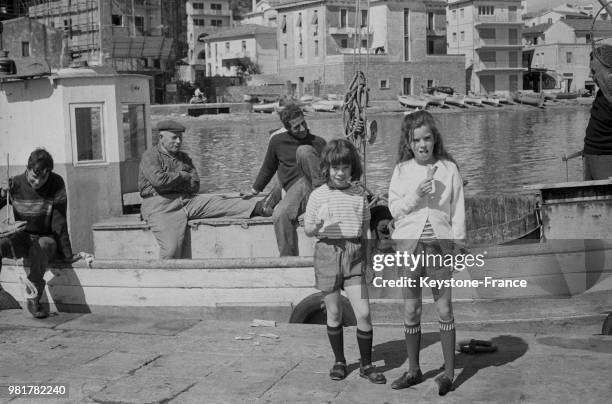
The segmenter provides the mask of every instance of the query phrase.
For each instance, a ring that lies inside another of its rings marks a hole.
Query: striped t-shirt
[[[325,238],[339,239],[344,238],[356,238],[361,236],[362,224],[366,221],[370,221],[370,211],[367,207],[367,204],[362,187],[353,185],[345,189],[339,189],[331,188],[326,184],[324,184],[312,192],[309,198],[304,218],[304,223],[314,225],[319,221],[319,216],[321,208],[323,207],[323,211],[328,210],[329,214],[328,218],[318,233],[316,237],[320,239]]]

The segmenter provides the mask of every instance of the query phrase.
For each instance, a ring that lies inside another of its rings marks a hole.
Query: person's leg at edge
[[[612,176],[612,155],[598,155],[584,154],[583,159],[583,178],[585,181],[594,180],[600,180],[607,179]]]
[[[333,291],[333,292],[325,294],[324,299],[327,317],[327,332],[330,344],[335,358],[334,360],[334,364],[330,372],[330,377],[334,380],[341,380],[345,378],[347,373],[346,364],[346,360],[344,354],[343,333],[342,314],[342,308],[340,302],[340,291]]]
[[[440,338],[444,361],[444,375],[446,380],[439,376],[436,380],[437,381],[440,395],[444,395],[452,389],[452,382],[454,378],[456,333],[455,328],[454,317],[452,307],[452,287],[443,287],[436,291],[432,290],[435,301],[439,319]],[[450,274],[449,268],[443,268],[436,271],[445,271]],[[450,276],[445,276],[445,278],[450,278]]]
[[[276,238],[280,256],[299,256],[298,243],[298,238],[296,230],[298,218],[303,206],[303,202],[308,196],[310,192],[310,187],[304,177],[293,183],[287,191],[285,196],[275,208],[272,216]]]

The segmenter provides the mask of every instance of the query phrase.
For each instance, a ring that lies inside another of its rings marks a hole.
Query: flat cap
[[[171,120],[163,120],[157,123],[156,130],[159,131],[182,132],[186,131],[186,127],[179,123],[175,121]]]

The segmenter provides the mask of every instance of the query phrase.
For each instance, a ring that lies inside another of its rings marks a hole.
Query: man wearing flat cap
[[[164,259],[181,258],[183,241],[188,220],[219,217],[248,218],[257,214],[261,201],[236,198],[228,198],[218,195],[199,194],[200,182],[196,168],[188,155],[180,151],[183,133],[186,129],[183,125],[171,120],[165,120],[158,123],[159,141],[157,145],[145,151],[140,162],[138,183],[142,201],[141,212],[144,219],[148,222],[160,248],[160,258]]]
[[[269,142],[265,158],[258,175],[251,190],[242,193],[247,197],[259,194],[276,174],[285,193],[284,197],[273,211],[272,216],[278,248],[281,256],[295,256],[299,255],[298,246],[298,239],[296,229],[299,215],[304,212],[311,191],[325,182],[320,169],[320,158],[322,150],[326,143],[321,137],[311,134],[299,106],[290,100],[282,100],[279,110],[279,116],[285,130],[275,132]]]

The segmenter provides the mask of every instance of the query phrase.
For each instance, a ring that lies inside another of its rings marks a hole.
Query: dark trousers
[[[594,180],[600,180],[607,179],[612,176],[612,155],[598,155],[584,154],[583,159],[583,173],[585,181]]]
[[[299,256],[297,230],[298,218],[305,210],[309,195],[313,189],[323,184],[326,181],[322,175],[320,165],[321,161],[321,157],[314,147],[304,145],[299,147],[296,152],[297,165],[301,175],[301,177],[286,190],[286,194],[276,207],[272,217],[280,256]]]
[[[41,297],[45,287],[44,274],[47,268],[48,262],[55,256],[57,249],[56,243],[53,237],[32,235],[25,232],[18,232],[6,237],[0,238],[0,270],[1,268],[1,258],[4,257],[16,259],[21,258],[30,258],[30,270],[28,278],[36,287],[38,292],[38,296]]]

